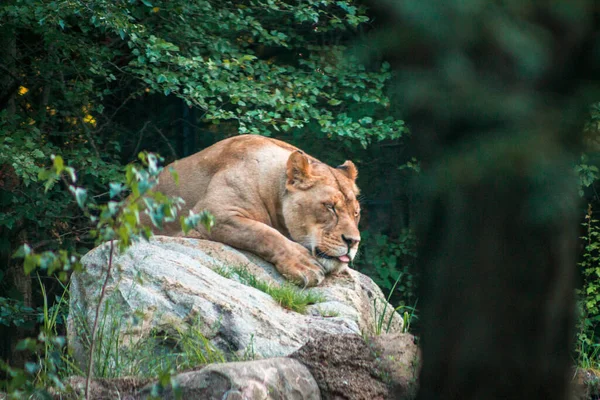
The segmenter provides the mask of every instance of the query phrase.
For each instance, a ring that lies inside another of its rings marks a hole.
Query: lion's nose
[[[357,246],[360,241],[360,237],[356,237],[348,236],[342,234],[342,238],[344,242],[348,245],[349,248],[353,248],[353,247]]]

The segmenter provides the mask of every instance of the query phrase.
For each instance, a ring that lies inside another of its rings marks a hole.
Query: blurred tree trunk
[[[421,153],[422,172],[417,186],[419,194],[417,222],[420,321],[422,355],[419,400],[533,399],[560,400],[568,399],[574,307],[574,280],[579,206],[573,160],[579,155],[585,108],[600,96],[597,80],[599,9],[593,0],[578,0],[567,3],[526,0],[506,2],[411,0],[385,0],[397,40],[391,45],[389,30],[379,39],[388,45],[397,78],[402,115],[410,127]]]
[[[421,295],[423,357],[420,400],[447,399],[567,399],[569,384],[570,360],[574,305],[574,275],[576,262],[577,218],[577,196],[566,155],[559,153],[560,147],[551,145],[552,137],[541,137],[536,140],[514,144],[514,154],[502,154],[513,162],[521,165],[523,170],[497,170],[473,180],[446,175],[448,185],[441,191],[428,193],[422,206],[427,216],[422,222],[420,233],[420,259],[423,276]],[[450,162],[439,167],[437,172],[451,174],[455,166]],[[470,156],[462,153],[454,162],[462,163]],[[465,168],[487,168],[483,165],[470,165]],[[543,154],[550,146],[557,151]],[[483,157],[491,155],[484,151],[478,154]],[[550,160],[545,166],[542,159]]]

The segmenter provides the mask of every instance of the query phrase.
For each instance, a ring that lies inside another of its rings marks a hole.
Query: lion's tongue
[[[345,255],[338,257],[339,260],[345,263],[351,262],[350,261],[350,259],[348,255]]]

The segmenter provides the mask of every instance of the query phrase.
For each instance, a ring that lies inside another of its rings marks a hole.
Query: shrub
[[[355,263],[355,268],[371,277],[386,293],[392,301],[405,305],[414,304],[416,298],[415,275],[412,267],[416,259],[416,243],[414,233],[410,230],[404,230],[396,239],[382,234],[373,234],[367,231],[362,233],[363,239],[359,254]]]
[[[577,290],[578,300],[579,318],[577,326],[577,342],[575,350],[579,366],[588,368],[592,367],[596,368],[600,367],[597,356],[600,343],[596,332],[600,321],[600,228],[598,224],[598,220],[594,219],[592,207],[588,205],[588,210],[582,225],[585,229],[585,234],[581,238],[584,245],[583,253],[579,266],[583,282],[581,288]]]

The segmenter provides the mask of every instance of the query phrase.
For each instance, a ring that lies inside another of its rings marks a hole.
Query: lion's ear
[[[287,164],[287,185],[300,189],[309,189],[314,183],[314,178],[312,174],[312,170],[309,159],[306,156],[304,152],[297,150],[290,155]]]
[[[358,175],[358,173],[357,169],[355,165],[352,161],[348,160],[341,165],[336,168],[345,174],[348,178],[354,181],[355,181]]]

